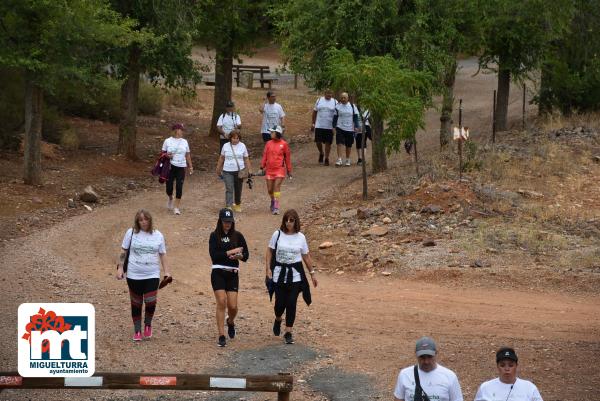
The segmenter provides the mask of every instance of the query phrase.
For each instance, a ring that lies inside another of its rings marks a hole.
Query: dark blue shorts
[[[346,146],[347,147],[352,147],[354,143],[355,132],[351,131],[347,131],[337,128],[336,131],[336,144],[342,144]]]

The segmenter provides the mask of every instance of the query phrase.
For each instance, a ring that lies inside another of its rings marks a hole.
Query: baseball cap
[[[281,126],[277,125],[269,129],[269,131],[273,131],[281,134],[283,133],[283,130]]]
[[[266,93],[266,97],[270,97],[274,95],[276,93],[273,91],[269,91]]]
[[[416,356],[419,357],[425,355],[436,356],[437,347],[435,342],[432,338],[428,337],[423,337],[416,341]]]
[[[185,128],[183,124],[181,123],[176,123],[172,125],[172,130],[176,130],[178,129],[185,130]]]
[[[222,208],[219,213],[219,218],[222,220],[220,221],[229,222],[234,222],[234,218],[233,211],[227,208]]]
[[[515,361],[513,362],[518,362],[518,358],[516,353],[515,350],[509,347],[502,347],[497,351],[496,356],[496,361],[498,364],[501,360],[508,359]]]
[[[233,107],[235,106],[234,102],[230,100],[229,102],[228,100],[225,106],[226,107]]]

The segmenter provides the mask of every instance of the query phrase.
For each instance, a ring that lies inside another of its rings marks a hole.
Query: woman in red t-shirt
[[[282,139],[282,134],[283,130],[280,126],[276,126],[269,130],[272,139],[265,144],[263,156],[261,163],[261,169],[265,171],[266,180],[268,192],[271,199],[270,209],[273,214],[279,214],[280,204],[280,196],[281,184],[285,178],[286,172],[290,179],[292,178],[292,170],[290,149],[288,143]]]

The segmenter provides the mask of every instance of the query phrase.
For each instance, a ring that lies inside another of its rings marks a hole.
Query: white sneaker
[[[173,208],[173,199],[169,199],[167,203],[167,206],[168,210],[172,210]]]
[[[351,161],[350,159],[346,159],[345,166],[351,166]]]
[[[180,215],[181,213],[179,209],[180,208],[174,208],[174,214],[176,215]]]
[[[342,166],[343,164],[343,162],[341,158],[338,158],[335,164],[337,166]]]

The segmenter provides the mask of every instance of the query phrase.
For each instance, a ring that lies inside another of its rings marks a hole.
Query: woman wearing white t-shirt
[[[311,258],[305,236],[300,231],[301,226],[299,216],[293,208],[284,213],[280,229],[274,232],[267,248],[266,257],[266,272],[267,280],[272,280],[274,287],[275,296],[273,334],[278,337],[281,332],[281,324],[284,311],[286,325],[284,338],[286,344],[293,344],[292,330],[296,315],[297,299],[301,291],[305,302],[310,305],[311,301],[310,288],[302,262],[309,266],[312,283],[316,288],[318,283],[315,274],[315,267]]]
[[[543,401],[541,396],[537,388],[532,382],[518,378],[517,376],[518,358],[514,349],[507,347],[500,348],[496,355],[496,360],[499,377],[485,382],[480,385],[474,400],[477,401],[509,401],[513,400],[526,401]]]
[[[122,252],[116,273],[117,280],[126,277],[130,295],[132,317],[134,325],[134,332],[133,341],[142,341],[141,325],[142,305],[145,304],[144,328],[143,337],[148,338],[152,337],[152,320],[156,307],[160,275],[160,265],[162,264],[165,278],[171,276],[166,257],[166,247],[164,237],[159,231],[154,229],[152,217],[148,211],[141,209],[135,214],[134,227],[127,230],[122,242]],[[129,253],[127,272],[124,273],[123,265],[128,249]]]
[[[175,134],[165,140],[162,147],[162,151],[167,153],[171,166],[168,179],[166,183],[166,192],[168,196],[167,208],[174,211],[175,216],[180,214],[180,203],[183,191],[183,185],[186,173],[186,167],[189,167],[189,174],[193,174],[193,167],[191,159],[190,150],[187,140],[183,138],[184,125],[180,123],[172,125],[172,129]],[[175,200],[173,203],[173,185],[175,181]]]
[[[225,201],[226,207],[232,209],[236,212],[241,212],[241,198],[243,186],[243,179],[238,177],[238,172],[246,167],[250,172],[251,168],[248,152],[245,144],[240,141],[240,134],[234,131],[230,135],[230,141],[221,148],[221,154],[219,158],[216,171],[218,176],[222,176],[225,186]]]

